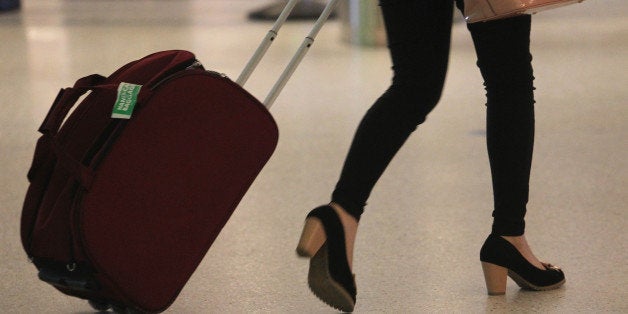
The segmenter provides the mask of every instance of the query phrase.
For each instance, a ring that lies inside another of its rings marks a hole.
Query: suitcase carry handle
[[[38,130],[40,133],[45,134],[56,135],[63,121],[71,109],[81,96],[100,84],[105,81],[106,78],[97,74],[93,74],[77,80],[73,87],[61,89],[58,94],[49,111]]]
[[[105,77],[97,74],[93,74],[77,80],[73,87],[61,89],[38,130],[43,136],[43,140],[38,142],[34,161],[28,176],[32,178],[43,161],[37,156],[48,156],[48,153],[43,153],[42,150],[48,152],[54,153],[60,165],[68,171],[85,189],[89,189],[93,180],[94,175],[93,170],[71,156],[64,150],[62,145],[57,141],[57,134],[67,115],[79,99],[89,91],[97,90],[108,91],[115,93],[119,84],[102,84],[106,79]],[[149,96],[150,91],[147,89],[137,97],[142,98]]]
[[[337,4],[339,0],[329,0],[324,9],[309,33],[305,38],[297,51],[267,96],[263,103],[265,107],[269,109],[273,104],[304,57],[307,53],[314,42],[314,40]],[[286,20],[288,16],[299,0],[290,0],[271,29],[257,49],[253,56],[249,61],[236,82],[242,87],[245,83],[278,34],[279,30]]]
[[[112,75],[108,78],[97,74],[92,74],[76,81],[73,87],[62,89],[59,93],[52,106],[39,129],[41,133],[47,132],[54,135],[58,132],[65,118],[78,99],[89,91],[100,90],[116,92],[119,86],[120,81],[113,79]],[[166,54],[155,53],[127,65],[128,66],[140,66],[144,60],[148,60],[157,61],[163,65],[162,70],[153,74],[140,84],[150,88],[142,88],[139,93],[137,102],[140,103],[152,94],[151,89],[160,82],[176,71],[189,67],[195,59],[193,55],[187,51],[177,50],[173,50]],[[108,84],[103,84],[108,80]]]
[[[90,90],[98,89],[115,91],[116,86],[112,85],[100,85],[107,79],[99,74],[94,74],[78,79],[73,87],[61,89],[38,130],[43,135],[41,139],[37,144],[34,160],[28,175],[29,179],[32,179],[43,161],[42,158],[46,158],[50,153],[54,153],[60,165],[64,168],[86,189],[90,186],[93,179],[93,171],[81,163],[70,156],[57,141],[57,134],[62,124],[70,110],[81,97]]]
[[[77,80],[73,87],[61,89],[57,96],[44,120],[38,130],[42,134],[54,136],[58,133],[67,115],[79,99],[89,91],[108,91],[112,93],[116,93],[119,86],[119,83],[106,84],[102,84],[107,78],[98,74],[93,74]],[[138,96],[138,103],[140,103],[152,94],[151,90],[147,88],[141,90]]]

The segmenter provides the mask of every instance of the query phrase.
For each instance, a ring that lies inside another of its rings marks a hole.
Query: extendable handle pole
[[[305,38],[300,47],[276,83],[271,90],[264,102],[264,105],[268,108],[270,108],[302,60],[307,53],[317,35],[337,4],[339,0],[330,0],[310,32],[306,38]]]
[[[249,61],[236,81],[236,83],[242,86],[244,85],[263,57],[274,40],[278,35],[278,33],[281,27],[285,22],[293,9],[300,0],[290,0],[286,5],[271,29],[263,40],[258,47],[253,56]]]

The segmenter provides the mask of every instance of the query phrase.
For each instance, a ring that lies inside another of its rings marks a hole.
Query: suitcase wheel
[[[114,313],[119,314],[139,314],[143,313],[143,312],[136,310],[132,308],[128,308],[123,306],[117,305],[111,305],[111,307]]]
[[[91,307],[95,310],[102,312],[106,312],[110,309],[117,314],[142,314],[143,312],[130,308],[123,306],[124,305],[111,304],[105,301],[97,300],[89,300],[88,302]]]
[[[103,312],[109,310],[111,306],[110,305],[110,304],[104,301],[96,300],[89,300],[88,302],[91,307],[95,310]]]

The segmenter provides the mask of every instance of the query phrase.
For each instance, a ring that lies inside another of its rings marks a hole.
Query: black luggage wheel
[[[59,263],[43,263],[36,261],[39,271],[38,275],[39,279],[52,285],[57,287],[82,291],[96,291],[100,290],[100,286],[92,276],[88,267],[83,267],[74,263],[63,265]]]
[[[108,302],[104,301],[94,300],[89,300],[88,302],[91,307],[95,310],[103,312],[108,311],[111,307],[111,306]]]

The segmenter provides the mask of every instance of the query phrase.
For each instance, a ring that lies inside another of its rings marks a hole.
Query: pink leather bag
[[[465,10],[464,14],[467,23],[472,23],[510,17],[523,14],[533,14],[537,12],[584,1],[585,0],[464,0]]]

